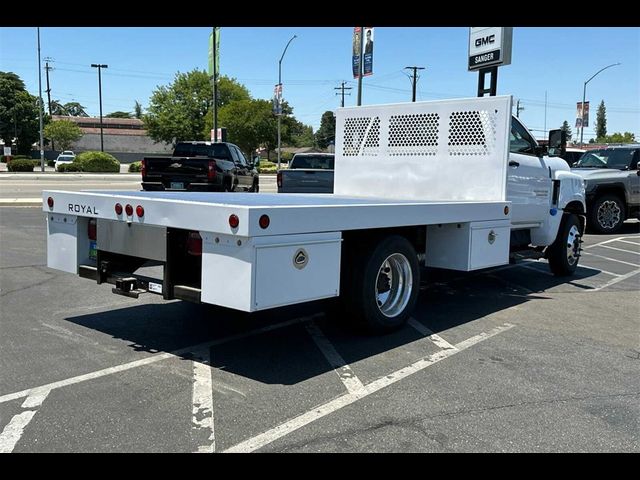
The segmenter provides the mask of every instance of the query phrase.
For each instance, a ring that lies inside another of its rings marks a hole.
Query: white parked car
[[[72,163],[75,159],[76,158],[75,154],[71,151],[64,151],[60,154],[59,154],[55,162],[55,170],[59,172],[59,166],[63,164],[67,164]]]

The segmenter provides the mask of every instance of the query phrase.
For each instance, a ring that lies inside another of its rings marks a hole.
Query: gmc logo
[[[486,37],[477,38],[475,41],[475,46],[477,47],[481,47],[481,46],[490,44],[495,43],[495,34],[493,34]]]

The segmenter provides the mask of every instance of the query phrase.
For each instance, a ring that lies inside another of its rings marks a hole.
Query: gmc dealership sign
[[[511,62],[512,39],[513,27],[470,27],[469,46],[469,71],[500,65],[509,65]]]

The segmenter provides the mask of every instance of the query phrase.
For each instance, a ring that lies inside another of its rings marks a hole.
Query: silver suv
[[[587,226],[600,233],[615,233],[619,230],[626,219],[640,217],[640,172],[637,167],[640,157],[640,144],[622,146],[591,150],[583,154],[571,171],[583,177],[585,184],[587,207]]]

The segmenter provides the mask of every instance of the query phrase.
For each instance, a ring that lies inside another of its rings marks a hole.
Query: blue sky
[[[498,94],[510,94],[524,107],[519,116],[538,138],[545,138],[545,91],[547,95],[546,129],[558,128],[565,119],[575,128],[576,102],[582,100],[583,83],[601,68],[612,63],[623,63],[601,73],[587,85],[587,100],[591,102],[590,127],[585,129],[585,140],[594,136],[595,109],[602,99],[607,105],[607,132],[632,131],[640,140],[640,28],[630,27],[514,27],[512,64],[499,69]],[[52,98],[62,102],[79,101],[91,115],[98,115],[97,73],[90,63],[109,64],[109,69],[103,71],[103,113],[119,110],[132,111],[135,99],[145,107],[156,86],[169,84],[177,71],[186,72],[195,68],[206,69],[210,27],[125,27],[117,28],[41,27],[41,57],[53,57],[55,70],[50,72]],[[254,98],[270,99],[278,79],[278,61],[287,42],[294,34],[298,37],[291,43],[282,63],[283,94],[299,120],[317,129],[323,112],[340,107],[335,88],[344,80],[353,88],[345,100],[345,106],[356,105],[357,85],[351,74],[352,28],[346,27],[222,27],[220,73],[234,78],[246,85]],[[404,102],[411,100],[411,84],[406,66],[425,66],[418,82],[418,100],[476,96],[478,73],[467,72],[468,27],[375,27],[374,74],[363,81],[363,105]],[[32,95],[38,92],[36,27],[2,28],[0,32],[0,71],[13,71],[21,77]],[[43,97],[46,83],[43,70]]]

